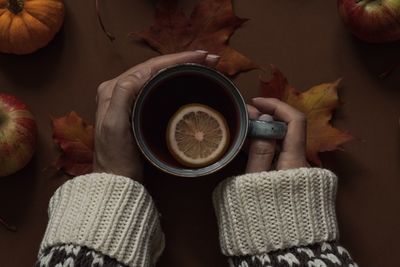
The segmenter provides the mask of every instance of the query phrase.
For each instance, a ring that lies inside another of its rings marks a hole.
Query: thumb
[[[275,153],[276,140],[252,139],[250,145],[249,150],[248,161],[246,171],[246,173],[250,173],[266,171],[270,170]],[[273,121],[272,116],[266,114],[262,114],[257,120],[269,121]]]

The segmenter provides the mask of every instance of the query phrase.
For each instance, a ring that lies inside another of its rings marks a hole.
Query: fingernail
[[[267,114],[261,114],[263,115],[259,116],[258,120],[270,122],[270,121],[274,121],[273,117],[271,115]]]
[[[208,51],[202,50],[196,50],[194,51],[200,53],[204,54],[208,54]]]
[[[262,97],[255,97],[257,98],[252,98],[253,101],[258,101],[262,99]]]
[[[216,60],[220,58],[220,56],[215,54],[209,54],[208,56],[207,54],[207,59],[211,59]]]

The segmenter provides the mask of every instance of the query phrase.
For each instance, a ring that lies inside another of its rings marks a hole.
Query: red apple
[[[338,7],[339,13],[345,23],[352,33],[362,40],[369,42],[376,43],[395,41],[400,39],[400,0],[338,0]]]
[[[26,166],[31,159],[35,151],[37,135],[37,130],[36,123],[32,114],[27,108],[27,106],[15,97],[10,95],[0,93],[0,177],[6,176],[14,173]]]

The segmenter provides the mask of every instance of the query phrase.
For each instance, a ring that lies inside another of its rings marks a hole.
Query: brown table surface
[[[360,42],[347,33],[337,14],[335,1],[308,0],[304,1],[281,0],[277,1],[253,0],[249,1],[234,1],[237,15],[252,19],[232,37],[231,45],[263,65],[275,64],[285,73],[293,85],[300,89],[306,89],[315,84],[333,81],[339,77],[345,78],[340,93],[344,106],[336,113],[335,124],[340,128],[351,131],[359,139],[345,146],[345,150],[322,155],[326,167],[334,170],[340,178],[337,206],[342,242],[350,251],[361,266],[399,266],[397,253],[400,237],[400,133],[398,120],[400,113],[400,69],[384,81],[377,78],[379,73],[395,62],[400,60],[399,44],[371,45]],[[29,104],[36,117],[39,128],[39,146],[36,155],[27,168],[12,176],[0,179],[0,215],[18,227],[18,233],[11,233],[0,227],[0,266],[15,267],[29,266],[34,263],[40,241],[47,223],[47,204],[54,190],[68,178],[47,169],[58,153],[51,140],[50,116],[61,116],[74,109],[90,122],[94,118],[96,87],[102,81],[113,77],[127,68],[156,55],[154,51],[127,38],[127,33],[146,27],[153,22],[154,1],[125,0],[121,1],[103,1],[104,21],[117,37],[117,41],[111,44],[100,30],[96,17],[94,1],[68,0],[65,24],[62,30],[48,47],[32,55],[19,57],[7,55],[0,55],[0,91],[16,95]],[[162,214],[162,224],[167,236],[167,247],[158,266],[227,266],[224,258],[220,255],[217,236],[217,229],[210,198],[213,187],[226,175],[242,172],[244,158],[239,156],[237,163],[233,164],[222,173],[207,178],[186,180],[165,176],[151,169],[147,170],[147,183]],[[259,71],[253,71],[239,76],[236,81],[246,99],[257,96]],[[190,9],[192,0],[184,3]]]

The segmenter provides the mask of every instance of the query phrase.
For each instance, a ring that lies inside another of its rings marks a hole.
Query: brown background
[[[232,37],[231,45],[266,67],[270,63],[277,65],[287,76],[293,85],[302,90],[319,83],[332,81],[340,77],[344,78],[341,95],[344,105],[336,114],[335,123],[338,127],[352,132],[359,139],[345,146],[345,152],[324,153],[323,158],[326,167],[333,169],[341,177],[337,206],[343,244],[349,249],[361,266],[398,266],[400,214],[400,138],[398,118],[400,114],[400,69],[384,81],[377,78],[378,74],[400,58],[399,44],[371,45],[362,43],[348,34],[337,15],[335,1],[307,0],[300,1],[286,0],[234,1],[237,15],[252,19]],[[54,191],[66,178],[50,169],[46,169],[56,157],[57,152],[51,140],[50,115],[61,116],[74,109],[90,122],[94,118],[96,87],[101,81],[111,78],[129,67],[156,55],[153,51],[127,38],[128,32],[146,27],[153,21],[154,1],[134,0],[102,1],[105,22],[118,38],[112,45],[99,29],[93,1],[68,0],[66,21],[62,30],[48,47],[32,55],[20,57],[7,55],[0,55],[0,91],[15,94],[29,104],[37,119],[40,137],[39,147],[35,157],[28,167],[13,176],[0,180],[0,214],[19,228],[18,233],[11,233],[0,227],[0,266],[15,267],[29,266],[33,264],[47,220],[46,210],[48,201]],[[216,224],[212,209],[210,198],[213,186],[226,175],[240,172],[241,168],[232,166],[223,174],[196,180],[186,180],[163,176],[153,170],[148,170],[148,184],[162,214],[162,223],[167,236],[167,248],[158,266],[228,266],[219,252]],[[257,95],[259,72],[253,71],[239,76],[236,81],[247,99]],[[240,166],[245,159],[240,156],[236,165]],[[185,1],[188,10],[194,1]]]

